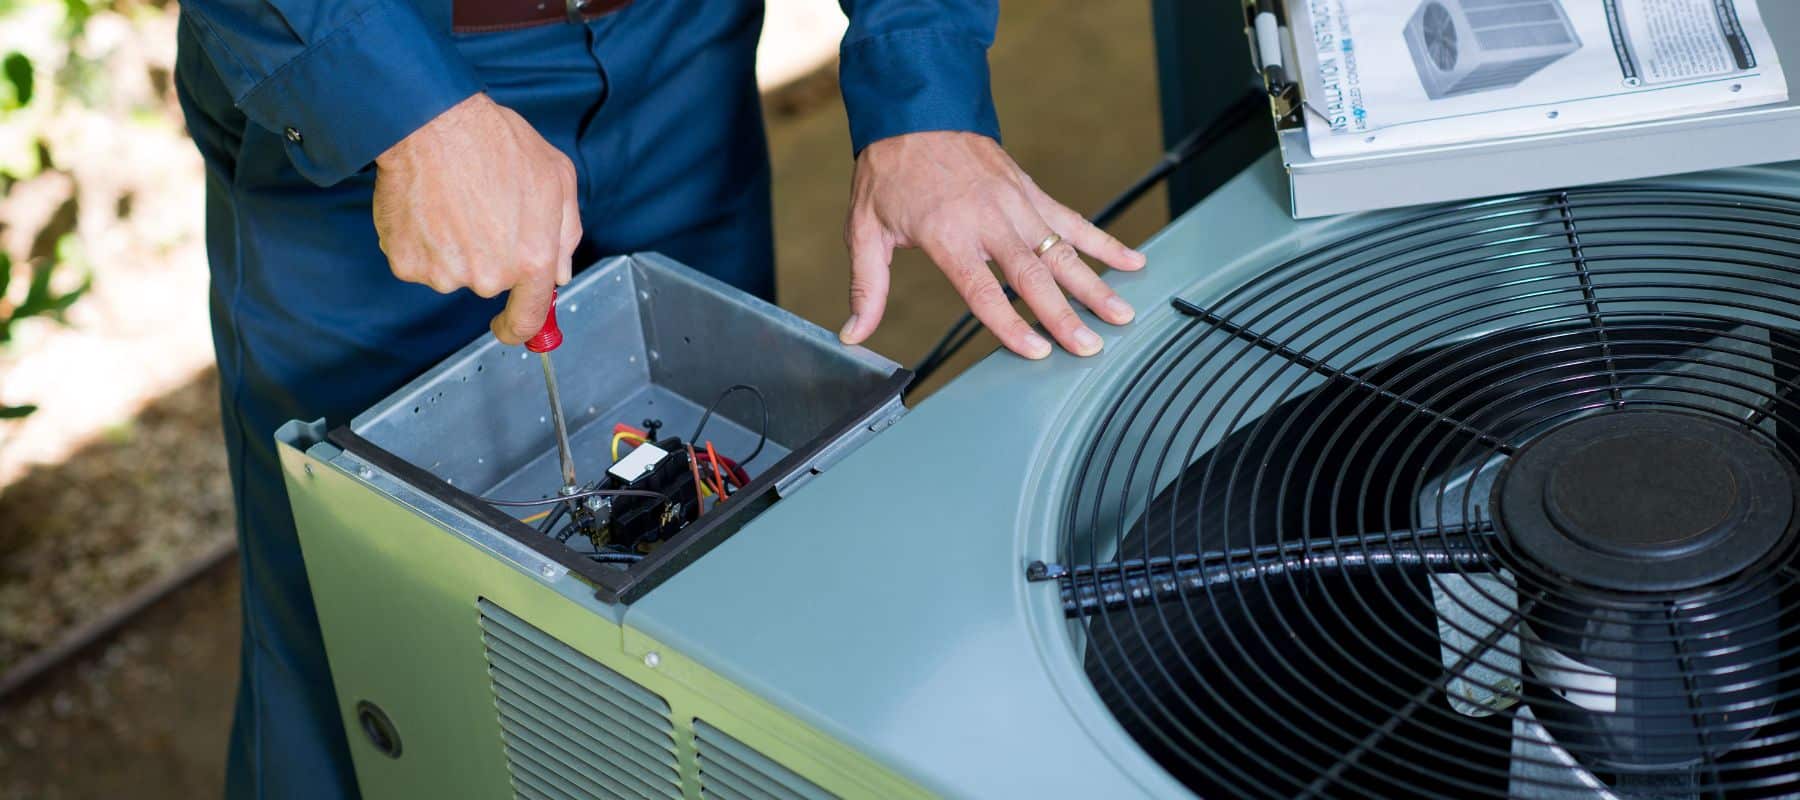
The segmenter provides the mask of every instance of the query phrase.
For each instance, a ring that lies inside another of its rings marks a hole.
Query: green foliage
[[[14,265],[5,252],[0,252],[0,345],[11,340],[15,324],[29,318],[42,317],[62,323],[65,311],[91,288],[92,280],[91,272],[85,275],[79,285],[67,292],[58,292],[52,284],[63,267],[81,263],[77,243],[73,235],[66,235],[58,243],[56,257],[41,260],[31,266],[28,285],[23,298],[17,305],[7,306],[6,297],[13,277]],[[23,418],[37,409],[34,405],[11,406],[0,405],[0,420]]]
[[[67,292],[59,293],[52,288],[52,281],[60,268],[79,259],[72,234],[59,240],[56,258],[43,260],[32,266],[29,286],[24,300],[0,321],[0,343],[10,340],[10,330],[13,324],[21,320],[38,316],[47,316],[59,322],[63,322],[63,314],[71,305],[91,288],[92,276],[87,274],[77,287]],[[0,265],[11,265],[0,253]]]
[[[7,254],[0,251],[0,347],[13,340],[16,324],[33,317],[64,323],[64,313],[91,288],[92,274],[81,258],[78,239],[71,233],[57,237],[53,255],[32,260],[28,265],[15,265]],[[52,79],[58,90],[48,94],[66,96],[92,106],[107,89],[102,60],[79,57],[74,42],[82,36],[95,13],[111,7],[111,0],[50,0],[63,6],[63,35],[70,45],[62,64],[44,64],[46,79]],[[9,52],[0,58],[0,115],[24,108],[43,93],[37,81],[38,65],[22,52]],[[40,137],[31,151],[0,156],[0,197],[17,183],[51,167],[48,149]],[[35,405],[0,406],[0,421],[26,417],[36,410]],[[72,268],[83,271],[79,284],[65,292],[57,289],[68,282],[59,278]],[[0,20],[11,15],[24,4],[21,0],[0,0]],[[25,278],[24,292],[13,291],[14,277]],[[55,231],[40,231],[38,237],[55,236]]]
[[[108,5],[103,0],[96,2],[89,0],[64,0],[65,14],[65,23],[71,36],[78,35],[84,31],[87,23],[94,13]]]
[[[7,85],[10,89],[10,96],[0,97],[0,109],[9,110],[21,108],[29,103],[34,93],[34,76],[33,65],[30,59],[22,53],[13,52],[0,59],[0,75],[4,76]]]

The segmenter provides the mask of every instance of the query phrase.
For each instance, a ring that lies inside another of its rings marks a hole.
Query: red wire
[[[746,486],[749,482],[749,476],[736,462],[728,457],[718,456],[717,463],[723,466],[735,484],[740,487]],[[701,452],[700,457],[709,460],[707,454]]]
[[[711,441],[706,441],[706,451],[709,461],[710,470],[713,476],[716,490],[721,503],[727,497],[723,479],[719,468],[718,457]]]
[[[696,517],[704,513],[704,505],[701,495],[701,478],[698,467],[698,460],[694,449],[691,444],[686,447],[687,451],[690,456],[690,466],[695,482],[696,504]]]
[[[726,472],[725,476],[740,488],[749,484],[749,475],[738,463],[727,457],[717,455],[716,451],[708,452],[695,451],[696,458],[722,466]],[[648,432],[627,423],[619,422],[614,425],[613,431],[615,435],[622,432],[627,433],[648,441]]]

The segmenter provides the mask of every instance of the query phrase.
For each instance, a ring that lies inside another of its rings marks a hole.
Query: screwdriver
[[[550,354],[563,342],[563,336],[557,324],[555,311],[556,291],[553,289],[551,306],[542,328],[525,343],[526,349],[539,355],[544,375],[558,449],[563,482],[562,494],[573,494],[578,491],[578,483],[564,414],[555,373]]]

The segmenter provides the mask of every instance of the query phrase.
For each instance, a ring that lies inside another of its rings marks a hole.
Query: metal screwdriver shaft
[[[525,343],[527,349],[539,355],[544,375],[558,449],[565,494],[571,494],[578,490],[578,485],[565,417],[550,352],[562,343],[562,334],[557,324],[554,305],[556,294],[553,290],[551,307],[541,330]]]
[[[573,491],[577,486],[577,479],[565,420],[554,370],[549,353],[540,351],[539,355],[544,373],[549,401],[551,405],[551,416],[557,441],[564,488]]]

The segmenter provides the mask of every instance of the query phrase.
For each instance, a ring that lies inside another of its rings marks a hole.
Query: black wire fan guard
[[[1791,394],[1800,378],[1800,199],[1775,194],[1673,186],[1624,186],[1499,199],[1432,210],[1332,242],[1270,269],[1208,306],[1174,300],[1186,321],[1126,376],[1079,456],[1056,559],[1030,565],[1028,579],[1056,583],[1092,685],[1126,730],[1162,765],[1201,796],[1296,797],[1772,798],[1800,793],[1800,572],[1794,564],[1800,408]]]

